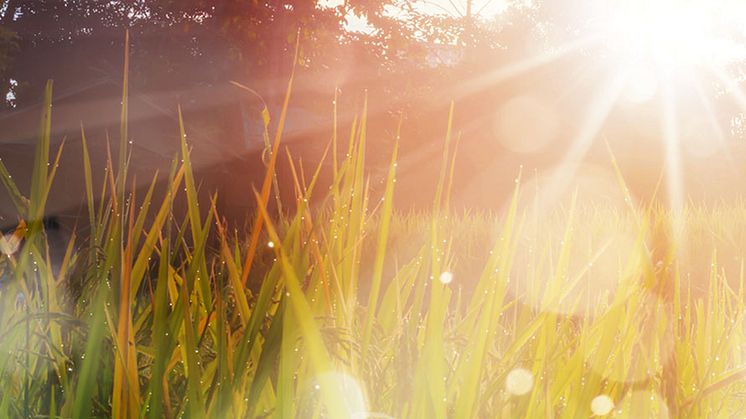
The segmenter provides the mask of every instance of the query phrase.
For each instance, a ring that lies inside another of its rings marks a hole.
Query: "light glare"
[[[508,393],[517,396],[528,394],[532,389],[534,382],[533,374],[528,370],[521,368],[517,368],[509,372],[506,379],[506,389]]]
[[[616,59],[644,67],[651,66],[664,75],[714,65],[720,67],[746,58],[746,48],[727,34],[724,25],[733,23],[734,16],[743,16],[743,6],[729,1],[697,1],[679,2],[662,0],[644,1],[615,2],[607,8],[603,18],[598,20],[598,30],[603,33],[609,53]]]
[[[593,414],[597,416],[605,416],[609,414],[614,408],[614,404],[612,400],[609,396],[605,395],[599,395],[592,400],[591,405],[591,409]]]
[[[447,271],[442,273],[441,274],[439,278],[440,282],[444,284],[450,284],[453,280],[453,273]]]

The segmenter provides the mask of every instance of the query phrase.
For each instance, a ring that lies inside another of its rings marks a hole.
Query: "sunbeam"
[[[663,84],[663,93],[661,115],[661,132],[665,148],[665,156],[666,180],[669,205],[674,214],[674,223],[679,219],[684,206],[684,197],[683,178],[679,132],[677,124],[677,120],[676,93],[670,80],[666,78]],[[673,231],[678,232],[678,228]]]
[[[709,66],[708,69],[723,85],[725,89],[725,93],[731,96],[742,110],[746,112],[746,93],[741,88],[736,81],[723,70],[713,66]]]
[[[459,86],[458,94],[463,97],[491,86],[504,82],[538,68],[558,61],[574,53],[580,52],[584,49],[592,46],[601,40],[596,36],[591,36],[577,39],[552,49],[542,54],[530,57],[523,60],[502,66],[493,71],[469,80]]]
[[[586,154],[601,131],[608,117],[621,96],[629,77],[629,69],[623,69],[612,76],[607,84],[589,103],[586,114],[576,135],[571,143],[570,147],[563,157],[561,162],[553,169],[548,179],[541,207],[552,206],[567,188]]]
[[[694,84],[697,94],[705,111],[705,115],[708,123],[714,132],[715,147],[717,151],[722,151],[726,149],[728,145],[722,127],[717,119],[716,113],[712,102],[705,92],[699,79],[692,79],[692,83]],[[731,154],[729,153],[725,153],[726,160],[730,169],[734,169],[736,165]]]
[[[609,2],[595,21],[594,30],[604,34],[609,53],[618,56],[636,57],[643,63],[651,64],[658,68],[665,68],[672,74],[694,70],[703,65],[708,64],[723,66],[746,57],[743,45],[736,41],[729,32],[734,17],[743,12],[743,5],[729,1],[711,1],[634,0],[621,2]]]

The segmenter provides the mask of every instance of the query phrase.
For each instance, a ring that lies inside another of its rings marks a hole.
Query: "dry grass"
[[[57,164],[49,162],[49,126],[43,123],[30,195],[23,196],[0,163],[0,174],[28,227],[18,231],[25,239],[19,250],[0,255],[0,271],[4,276],[0,314],[0,415],[7,417],[394,417],[398,418],[495,417],[589,417],[615,404],[610,417],[740,417],[746,412],[746,339],[742,250],[746,244],[746,207],[739,204],[689,209],[680,218],[658,208],[605,208],[574,200],[538,218],[520,205],[520,183],[508,208],[500,216],[474,215],[455,216],[448,208],[454,145],[447,138],[437,192],[428,215],[397,215],[394,209],[397,150],[393,150],[382,196],[371,196],[365,164],[366,118],[364,111],[350,134],[344,159],[335,138],[327,158],[334,158],[333,184],[318,211],[305,204],[315,190],[317,172],[305,182],[296,177],[293,215],[271,215],[266,210],[273,193],[273,170],[282,135],[278,128],[265,181],[256,196],[259,208],[252,230],[238,236],[226,228],[211,202],[199,202],[184,134],[181,155],[174,159],[165,196],[139,195],[127,187],[126,157],[108,165],[104,192],[93,191],[89,156],[82,156],[91,229],[88,237],[73,237],[59,269],[52,269],[41,217]],[[179,220],[171,209],[176,195],[185,194],[189,211]],[[127,156],[126,115],[123,111],[121,156]],[[245,286],[248,277],[262,279],[256,290]],[[687,235],[672,234],[671,225],[684,225]],[[453,283],[441,283],[442,272],[453,272]]]

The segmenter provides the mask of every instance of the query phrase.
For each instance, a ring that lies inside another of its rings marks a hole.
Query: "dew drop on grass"
[[[516,368],[509,372],[506,379],[506,389],[509,394],[519,396],[524,395],[530,392],[533,386],[534,380],[533,374],[528,370],[521,368]]]

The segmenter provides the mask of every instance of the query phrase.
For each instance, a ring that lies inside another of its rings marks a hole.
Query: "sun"
[[[727,145],[715,103],[723,103],[723,95],[735,100],[741,109],[746,110],[746,93],[741,88],[742,74],[739,70],[746,62],[746,2],[741,0],[597,0],[587,2],[573,14],[579,17],[570,24],[570,35],[541,53],[503,66],[468,83],[466,91],[474,91],[486,85],[506,82],[516,76],[568,57],[578,57],[587,74],[598,72],[600,80],[589,96],[582,99],[585,104],[567,150],[548,176],[553,190],[561,190],[568,185],[594,143],[598,140],[607,120],[620,102],[633,102],[625,112],[657,113],[658,125],[651,134],[663,143],[665,179],[670,207],[677,211],[682,208],[686,196],[682,151],[684,147],[680,125],[685,121],[700,120],[707,129],[707,142],[696,147],[722,149]],[[634,106],[644,101],[650,106]]]
[[[595,26],[611,57],[631,66],[637,74],[641,68],[655,70],[657,77],[675,77],[684,73],[693,73],[714,68],[722,68],[732,63],[746,59],[746,50],[741,39],[746,23],[746,6],[736,1],[698,0],[680,1],[666,0],[634,0],[609,2],[597,20]]]
[[[660,107],[660,137],[665,147],[665,164],[670,206],[675,209],[681,208],[686,194],[683,181],[682,147],[679,124],[694,115],[684,114],[688,104],[681,101],[694,99],[702,102],[702,108],[713,113],[712,98],[701,86],[725,85],[738,98],[741,106],[746,105],[746,98],[731,74],[735,65],[746,62],[746,48],[744,44],[746,25],[746,4],[742,1],[722,0],[617,0],[602,3],[591,27],[594,38],[601,42],[600,53],[611,61],[613,71],[620,74],[623,81],[610,97],[618,99],[630,99],[634,102],[647,102],[655,98]],[[717,147],[724,140],[715,134],[723,130],[713,122],[707,146]],[[597,126],[602,116],[595,116],[596,123],[588,122],[588,126]],[[587,148],[587,144],[578,148],[584,152]],[[709,121],[717,121],[712,114]]]
[[[673,68],[695,66],[705,62],[710,52],[709,46],[716,41],[712,31],[712,24],[706,10],[695,9],[692,5],[683,6],[667,5],[660,2],[651,2],[644,5],[631,4],[621,8],[617,18],[611,24],[612,35],[622,48],[626,48],[628,54],[634,58]]]

